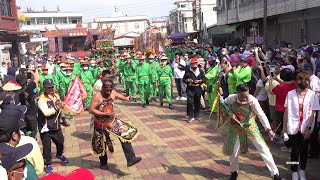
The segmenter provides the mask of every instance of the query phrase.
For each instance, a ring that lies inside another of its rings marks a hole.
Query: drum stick
[[[56,123],[62,110],[60,108],[57,116],[55,120]]]
[[[279,128],[282,123],[280,121],[280,123],[274,132],[276,132]]]

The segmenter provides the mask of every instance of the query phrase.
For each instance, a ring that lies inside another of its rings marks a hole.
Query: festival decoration
[[[73,115],[78,115],[84,111],[83,104],[82,100],[83,100],[87,97],[87,93],[83,84],[77,75],[74,80],[73,79],[72,84],[68,90],[67,94],[65,98],[65,105],[64,109]]]

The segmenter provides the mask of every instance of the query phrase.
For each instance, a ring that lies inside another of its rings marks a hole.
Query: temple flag
[[[67,94],[65,98],[65,105],[64,109],[73,115],[78,115],[84,111],[83,102],[81,101],[87,97],[87,93],[84,86],[82,82],[77,75],[73,81],[72,79],[72,84],[68,90]]]

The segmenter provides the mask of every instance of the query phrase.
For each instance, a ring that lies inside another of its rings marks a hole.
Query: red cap
[[[40,68],[43,69],[48,69],[46,65],[44,65]]]
[[[38,179],[40,180],[78,180],[82,179],[89,180],[94,180],[94,176],[93,175],[89,170],[82,168],[81,168],[73,171],[66,176],[63,176],[59,174],[55,173],[45,176],[41,178]]]
[[[196,63],[198,63],[199,62],[197,58],[193,57],[194,58],[191,58],[190,62],[191,64]]]
[[[141,53],[137,58],[140,60],[144,60],[145,58]]]

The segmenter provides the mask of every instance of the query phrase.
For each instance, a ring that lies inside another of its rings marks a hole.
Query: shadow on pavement
[[[91,140],[92,134],[91,130],[89,133],[89,131],[87,132],[80,131],[76,131],[72,133],[71,134],[71,135],[80,139],[85,140]]]
[[[199,175],[207,179],[220,178],[226,177],[227,176],[219,172],[217,172],[211,169],[203,167],[180,167],[173,165],[169,166],[162,164],[162,167],[168,172],[166,173],[173,174],[184,174],[195,175]]]
[[[167,120],[171,119],[181,121],[187,121],[187,120],[186,116],[182,115],[173,114],[167,115],[159,115],[155,114],[154,116],[162,119],[167,119]]]

